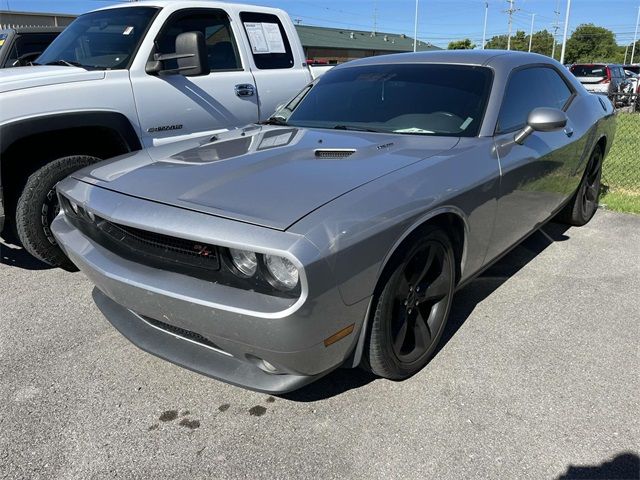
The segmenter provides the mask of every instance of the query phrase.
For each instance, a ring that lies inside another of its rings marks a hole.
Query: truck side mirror
[[[177,59],[178,65],[178,69],[183,76],[194,76],[207,75],[211,72],[209,67],[207,49],[203,33],[199,31],[194,32],[186,32],[177,36],[176,41],[176,54],[182,56]]]
[[[210,72],[206,45],[203,33],[198,31],[180,33],[176,38],[175,49],[175,53],[171,54],[154,54],[154,60],[147,62],[145,71],[149,74],[180,74],[186,76],[197,76],[208,75]],[[176,60],[178,67],[174,69],[167,69],[164,63],[170,60]]]

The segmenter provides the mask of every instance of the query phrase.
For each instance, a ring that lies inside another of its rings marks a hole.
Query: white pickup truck
[[[32,67],[13,68],[0,71],[0,226],[13,225],[23,246],[34,256],[52,265],[72,267],[55,243],[48,226],[59,210],[54,188],[57,182],[80,167],[138,149],[217,132],[267,119],[279,105],[292,97],[314,78],[291,20],[285,12],[277,9],[211,1],[184,1],[142,1],[100,9],[80,16],[47,48]]]

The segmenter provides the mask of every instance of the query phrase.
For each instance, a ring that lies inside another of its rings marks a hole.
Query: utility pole
[[[571,0],[567,0],[567,4],[565,18],[563,38],[561,53],[560,63],[564,64],[565,55],[566,49],[567,36],[569,24],[570,12]]]
[[[624,62],[622,63],[626,65],[627,63],[627,58],[629,46],[627,43],[625,50]]]
[[[418,12],[419,0],[416,0],[415,7],[415,13],[414,34],[414,38],[413,51],[416,52],[417,50],[417,43],[418,23]]]
[[[506,11],[508,14],[508,35],[507,50],[510,50],[511,45],[511,41],[513,14],[517,9],[514,8],[514,4],[515,0],[507,0],[510,6],[508,10]]]
[[[482,46],[482,50],[486,49],[485,48],[486,38],[487,22],[488,14],[488,10],[489,6],[488,1],[485,1],[485,6],[484,25],[483,29]]]
[[[553,26],[553,42],[552,49],[551,58],[555,59],[556,40],[557,36],[557,32],[559,28],[560,5],[560,0],[558,0],[557,3],[555,11],[554,10],[555,16],[555,20]]]
[[[372,32],[374,37],[377,33],[377,0],[374,0],[373,17],[373,30]]]
[[[531,27],[530,32],[530,36],[529,43],[528,52],[531,52],[532,48],[533,31],[534,27],[534,21],[536,14],[534,13],[532,13]]]
[[[637,17],[633,43],[631,58],[631,62],[629,63],[633,64],[634,63],[635,49],[637,40],[638,32],[638,26],[640,22],[640,5],[638,8],[638,13]]]

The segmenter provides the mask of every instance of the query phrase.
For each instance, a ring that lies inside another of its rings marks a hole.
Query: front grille
[[[176,335],[211,348],[227,355],[230,355],[205,337],[197,333],[159,321],[149,317],[140,315],[143,320],[153,326],[168,333]]]
[[[135,249],[143,250],[148,254],[171,258],[182,263],[200,267],[211,267],[217,269],[219,265],[219,261],[216,247],[199,242],[156,233],[110,222],[96,216],[96,223],[100,229],[114,240]]]
[[[68,215],[68,219],[84,234],[99,244],[127,260],[153,267],[185,274],[207,280],[214,280],[220,268],[220,257],[216,246],[196,241],[161,234],[111,222],[96,215],[90,216],[79,206],[77,215]]]
[[[315,155],[317,158],[328,159],[339,159],[348,157],[354,153],[355,153],[355,150],[331,150],[327,149],[323,150],[317,149],[319,150],[315,150]]]

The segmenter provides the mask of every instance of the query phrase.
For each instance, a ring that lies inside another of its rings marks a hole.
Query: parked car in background
[[[608,96],[614,103],[621,103],[617,98],[617,94],[621,93],[627,85],[627,80],[622,65],[612,64],[575,64],[570,67],[571,72],[582,83],[587,90],[593,93],[604,94]]]
[[[38,57],[59,34],[63,31],[64,27],[13,27],[15,28],[0,29],[0,68],[8,68],[28,65]]]
[[[75,170],[100,160],[142,148],[218,132],[266,119],[314,78],[314,73],[306,64],[302,46],[289,16],[279,9],[211,1],[159,1],[119,4],[79,16],[38,58],[34,67],[0,71],[0,137],[0,230],[6,217],[15,229],[25,249],[39,259],[52,265],[72,267],[57,246],[49,227],[58,209],[54,185]]]
[[[221,135],[194,148],[164,156],[161,152],[145,150],[78,171],[57,186],[63,208],[51,226],[57,239],[74,263],[95,283],[94,300],[117,330],[143,349],[188,368],[234,384],[266,392],[281,393],[301,387],[340,366],[364,366],[380,377],[401,380],[419,371],[434,353],[446,324],[454,292],[553,216],[572,225],[585,225],[597,209],[602,163],[614,139],[615,119],[612,103],[590,93],[556,61],[537,54],[472,50],[432,52],[371,57],[335,67],[277,112],[267,125],[250,125]]]
[[[634,95],[634,99],[637,107],[640,107],[640,75],[630,70],[628,70],[625,66],[625,70],[624,70],[627,81],[629,85],[627,89],[631,95]]]
[[[626,70],[636,74],[636,75],[640,75],[640,66],[639,64],[635,64],[633,65],[623,65],[623,68]]]

